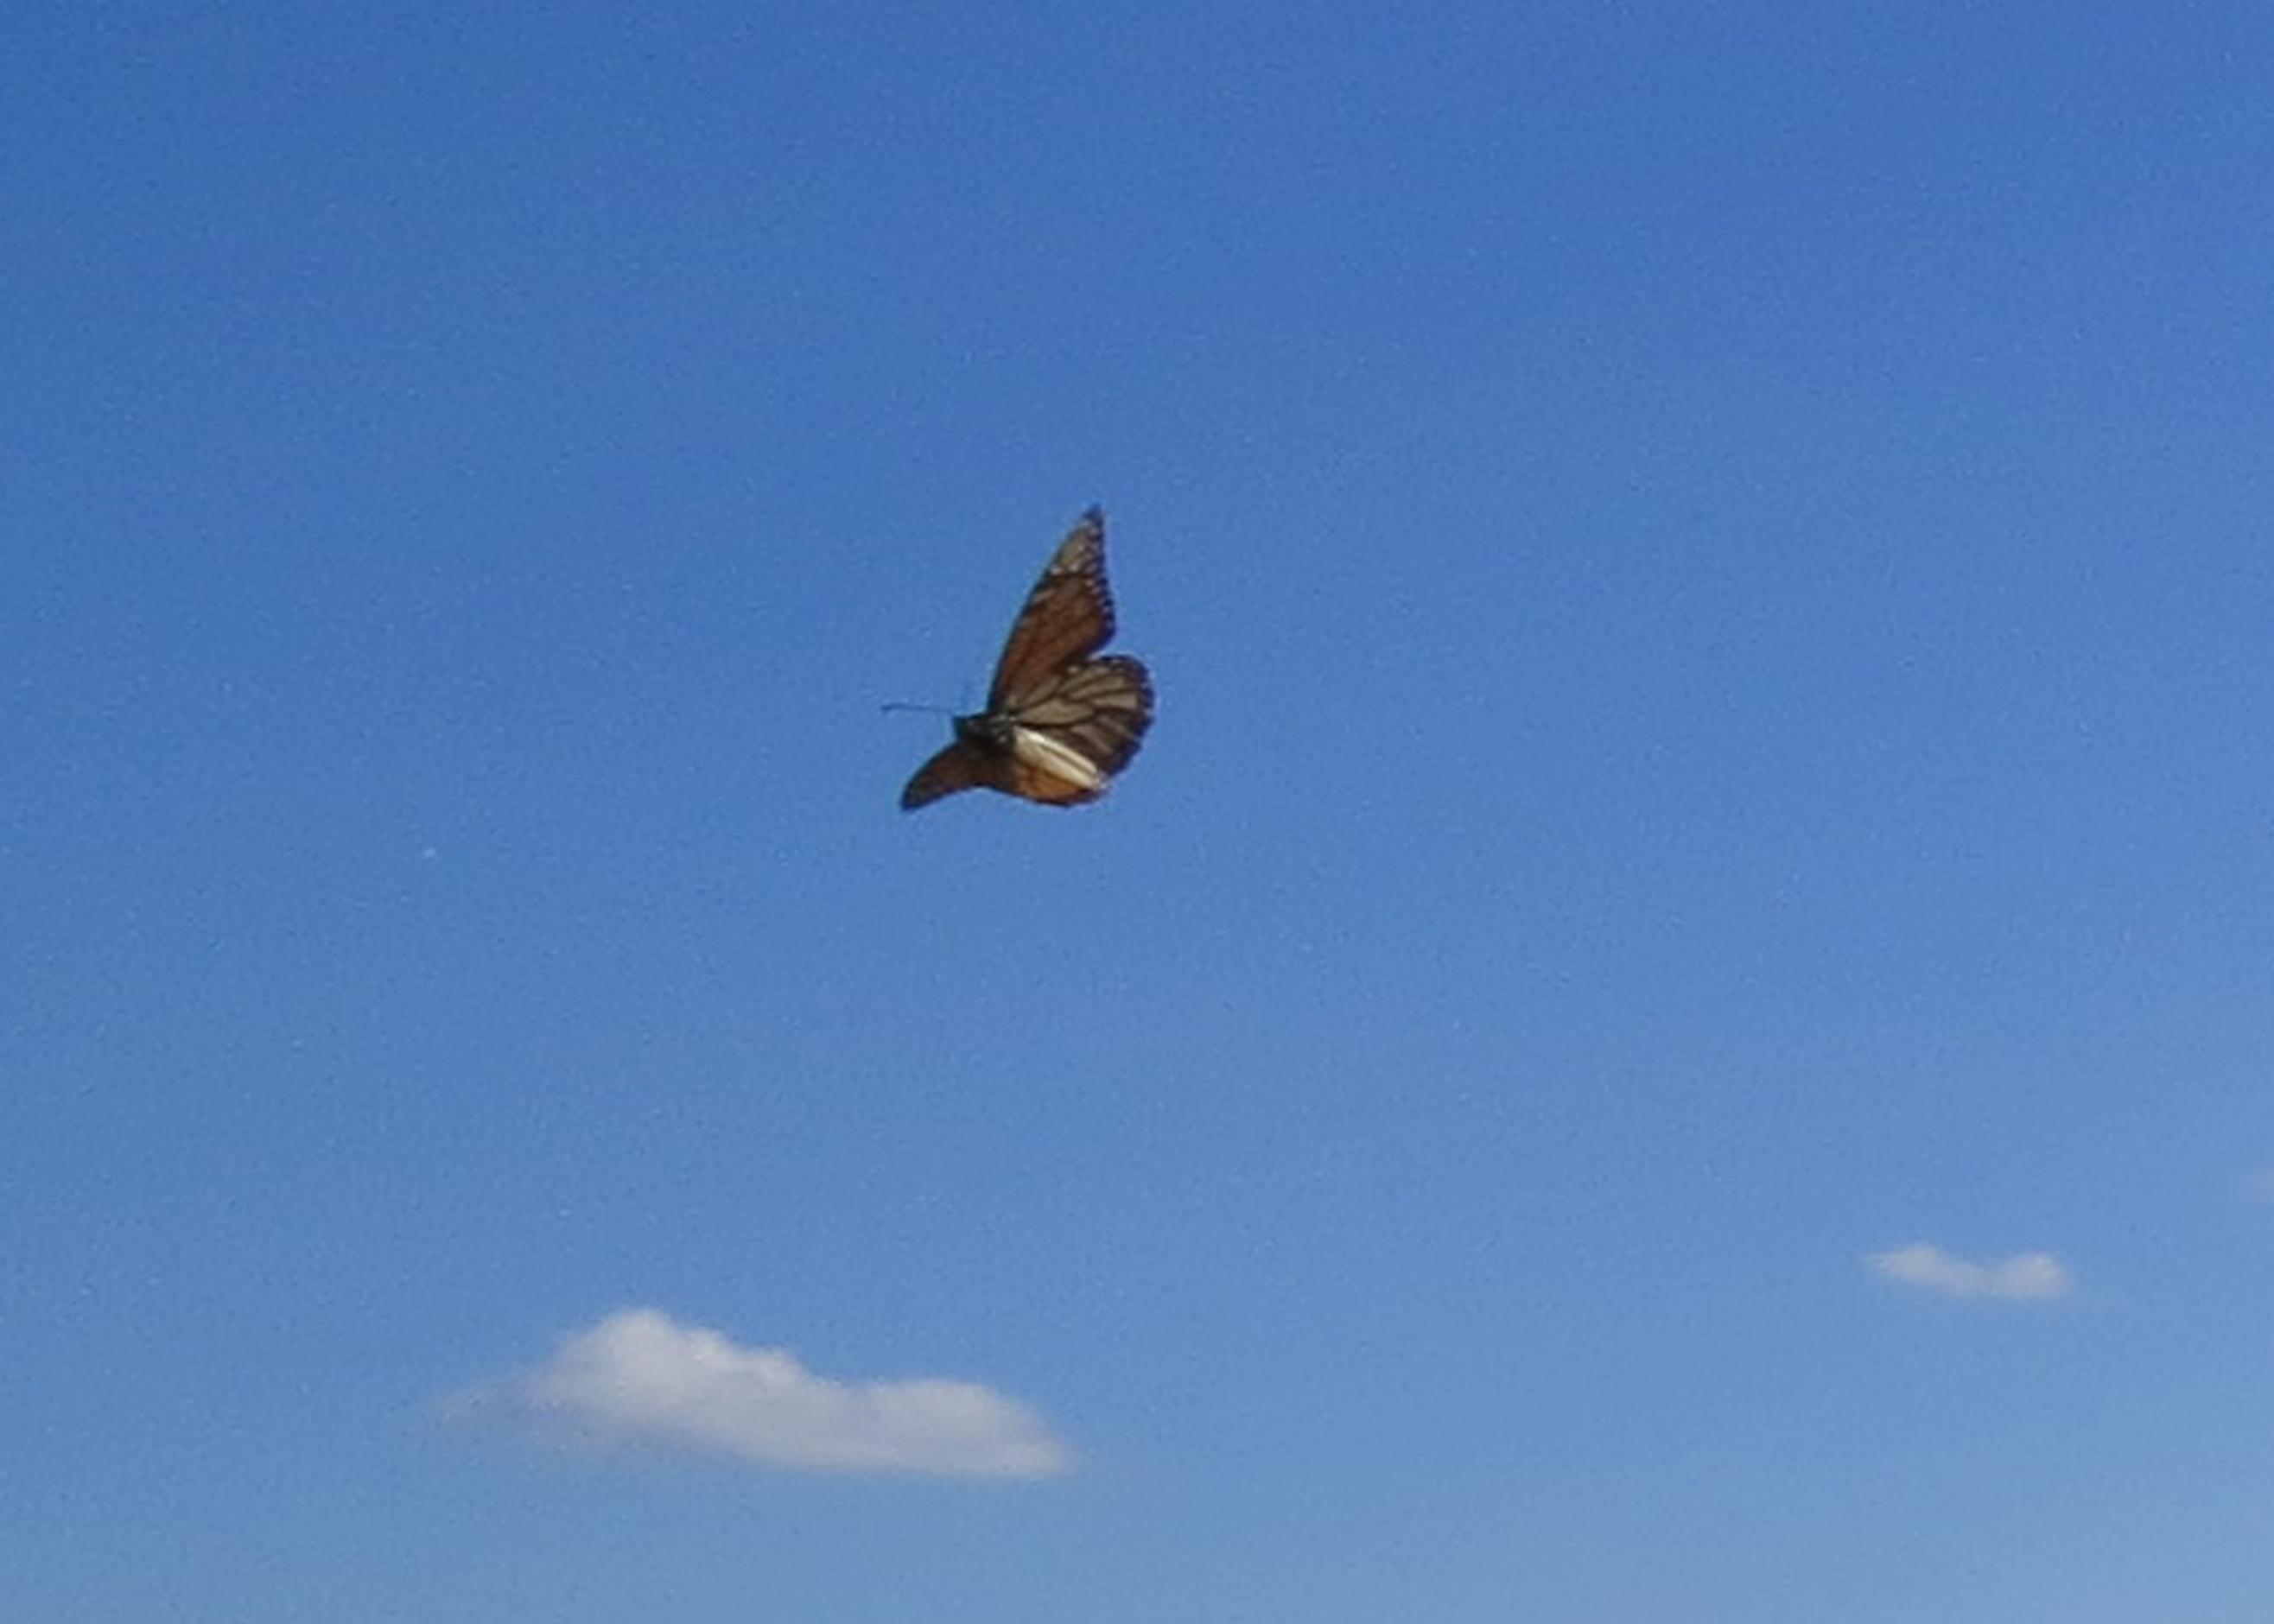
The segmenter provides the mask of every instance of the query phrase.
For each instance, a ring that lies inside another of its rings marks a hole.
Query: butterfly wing
[[[920,768],[905,786],[900,803],[903,810],[913,810],[947,795],[975,787],[1009,788],[1005,771],[1005,757],[989,753],[968,741],[959,740],[938,751]]]
[[[1118,655],[1078,664],[1052,674],[1021,698],[1019,707],[1008,712],[1010,749],[1009,792],[1047,804],[1080,804],[1102,793],[1109,780],[1132,761],[1153,718],[1153,693],[1147,668],[1133,657]]]
[[[1005,643],[990,686],[987,710],[999,714],[1021,710],[1037,687],[1102,647],[1112,635],[1116,620],[1105,576],[1103,515],[1092,507],[1065,538],[1026,601]]]

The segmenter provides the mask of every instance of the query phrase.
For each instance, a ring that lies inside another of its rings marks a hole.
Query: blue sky
[[[2256,5],[767,7],[19,7],[0,79],[0,1615],[49,1620],[2245,1620],[2274,1588],[2274,18]],[[1161,691],[1147,749],[1103,805],[1065,814],[971,795],[904,817],[894,798],[945,727],[880,702],[975,703],[1020,593],[1088,503],[1106,507],[1123,632]]]

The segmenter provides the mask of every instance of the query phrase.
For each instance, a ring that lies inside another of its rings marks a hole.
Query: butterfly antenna
[[[880,706],[880,710],[885,713],[900,712],[914,712],[948,716],[953,716],[953,712],[944,707],[905,702],[887,702]]]

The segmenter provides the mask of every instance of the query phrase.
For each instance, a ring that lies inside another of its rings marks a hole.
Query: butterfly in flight
[[[1093,507],[1065,538],[1020,610],[1000,656],[983,710],[953,718],[954,740],[923,764],[905,786],[900,805],[909,811],[958,791],[982,786],[1046,805],[1068,806],[1094,801],[1133,757],[1153,718],[1150,677],[1141,662],[1126,655],[1096,656],[1115,630],[1115,614],[1104,573],[1104,515]]]

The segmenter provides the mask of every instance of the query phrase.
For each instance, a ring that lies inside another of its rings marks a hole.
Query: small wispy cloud
[[[1040,1478],[1071,1470],[1072,1455],[1033,1409],[976,1383],[937,1378],[862,1382],[833,1380],[813,1373],[786,1349],[740,1346],[718,1331],[680,1323],[652,1307],[620,1310],[564,1340],[551,1358],[532,1369],[451,1395],[440,1407],[448,1416],[516,1422],[556,1442],[642,1445],[723,1455],[764,1466],[829,1472]]]
[[[2274,1167],[2266,1167],[2247,1176],[2243,1181],[2243,1190],[2247,1198],[2260,1202],[2274,1203]]]
[[[2043,1252],[2021,1253],[1992,1263],[1974,1262],[1954,1256],[1931,1244],[1922,1242],[1868,1256],[1865,1263],[1882,1277],[1952,1297],[2040,1302],[2065,1296],[2074,1284],[2067,1270],[2053,1255]]]

